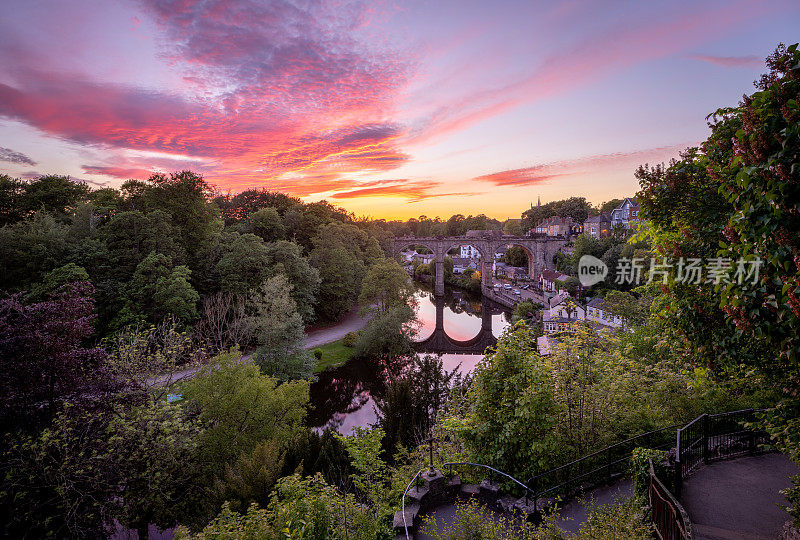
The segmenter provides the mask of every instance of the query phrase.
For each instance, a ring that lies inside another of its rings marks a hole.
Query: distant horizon
[[[165,0],[30,2],[11,0],[0,25],[0,173],[27,179],[44,174],[65,174],[96,187],[117,187],[128,178],[144,179],[151,173],[191,169],[224,192],[258,188],[281,192],[312,202],[324,199],[359,216],[393,220],[420,216],[483,215],[503,220],[517,217],[540,196],[544,202],[582,195],[595,206],[639,191],[634,172],[639,164],[665,162],[708,137],[707,115],[721,107],[734,106],[766,69],[763,60],[780,43],[798,42],[800,4],[779,0],[649,2],[644,5],[577,1],[481,4],[408,2],[400,3],[320,0],[312,5],[289,1],[220,0],[213,3],[178,3]]]

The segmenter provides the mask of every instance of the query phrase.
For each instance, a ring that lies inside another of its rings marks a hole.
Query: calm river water
[[[343,366],[320,373],[318,381],[310,387],[311,407],[308,417],[308,425],[319,429],[334,428],[344,435],[350,433],[354,427],[365,427],[375,422],[376,416],[372,399],[373,395],[381,396],[385,389],[388,381],[402,369],[403,365],[387,365],[373,361],[360,361],[352,360]],[[452,339],[458,341],[467,341],[480,334],[482,329],[489,321],[482,317],[483,304],[480,296],[471,295],[464,291],[448,288],[445,293],[442,319],[444,332]],[[437,307],[432,292],[420,285],[415,295],[417,301],[416,316],[417,320],[415,341],[423,342],[436,331]],[[449,371],[457,368],[463,373],[470,373],[482,355],[478,354],[454,354],[439,350],[435,350],[442,355],[444,368]],[[497,338],[510,323],[510,314],[494,305],[491,309],[491,333]]]

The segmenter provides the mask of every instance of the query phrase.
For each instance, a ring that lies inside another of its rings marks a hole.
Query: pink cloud
[[[406,179],[400,180],[382,180],[360,183],[353,189],[349,191],[342,191],[332,194],[333,199],[348,199],[368,197],[399,197],[408,199],[408,202],[419,202],[429,198],[453,196],[471,196],[477,193],[435,193],[431,191],[441,186],[442,182],[430,181],[413,181]]]
[[[686,144],[660,147],[650,149],[625,152],[620,152],[582,157],[573,159],[534,165],[529,167],[500,171],[476,177],[474,180],[488,182],[498,186],[520,186],[547,183],[552,180],[571,175],[585,174],[602,169],[634,168],[640,164],[648,162],[663,162],[678,156],[679,152],[689,146],[697,146],[698,142]]]
[[[705,55],[689,55],[688,58],[710,63],[718,66],[732,68],[760,68],[764,67],[764,61],[756,56],[734,56],[728,57]]]
[[[86,75],[55,70],[42,71],[34,53],[10,54],[10,50],[25,49],[24,43],[14,43],[0,59],[14,77],[0,80],[0,116],[24,122],[46,133],[78,143],[102,148],[156,151],[199,159],[198,164],[213,162],[204,172],[208,178],[226,187],[253,185],[294,185],[293,177],[329,175],[318,187],[327,189],[331,176],[366,170],[384,171],[394,169],[410,159],[396,144],[403,127],[389,121],[396,94],[409,70],[403,58],[357,41],[351,33],[370,18],[370,8],[360,3],[323,3],[307,6],[280,1],[266,5],[246,0],[222,0],[193,4],[181,1],[145,1],[146,12],[163,32],[163,56],[183,73],[191,91],[146,88],[99,82]],[[158,164],[143,158],[88,165],[87,172],[122,177],[129,173],[140,176]],[[315,184],[306,182],[299,191],[308,192]]]

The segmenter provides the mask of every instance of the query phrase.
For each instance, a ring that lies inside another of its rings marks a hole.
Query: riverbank
[[[329,368],[334,368],[346,364],[353,356],[355,348],[344,344],[344,338],[336,341],[322,345],[318,347],[314,348],[314,352],[318,350],[322,352],[322,357],[318,359],[314,372],[319,373]]]

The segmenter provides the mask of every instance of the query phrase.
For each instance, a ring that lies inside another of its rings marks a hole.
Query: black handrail
[[[768,442],[768,433],[746,429],[742,424],[756,419],[756,414],[765,409],[744,409],[714,414],[703,414],[677,430],[676,441],[675,470],[674,484],[675,494],[680,497],[683,480],[699,467],[712,461],[747,454],[752,455],[758,452],[758,448]]]
[[[598,473],[605,470],[602,480],[607,481],[612,478],[616,467],[623,463],[627,463],[634,447],[633,443],[649,437],[653,437],[678,427],[682,424],[676,424],[637,435],[616,443],[567,463],[529,478],[527,484],[532,487],[534,504],[534,509],[537,509],[538,499],[545,495],[563,490],[569,493],[569,488],[584,478],[591,478]],[[539,487],[544,478],[556,475],[565,470],[567,478],[552,485]],[[570,475],[570,471],[576,469],[580,470],[584,464],[593,462],[594,459],[599,464],[588,471]],[[653,446],[657,448],[671,446],[671,440],[665,438],[665,442]],[[626,447],[626,445],[632,446],[614,457],[614,452]],[[597,459],[604,456],[608,456],[603,459]]]
[[[442,464],[442,467],[450,467],[452,471],[452,466],[468,465],[487,469],[510,480],[523,488],[526,494],[526,498],[530,492],[530,488],[520,481],[504,472],[487,465],[470,462],[447,462]],[[410,481],[404,491],[401,500],[401,511],[403,519],[404,530],[406,539],[410,539],[408,532],[408,525],[406,520],[405,507],[405,497],[414,482],[419,478],[423,471],[424,470],[419,470]]]
[[[649,479],[648,496],[651,512],[651,516],[654,526],[654,531],[660,540],[693,540],[692,524],[687,512],[656,475],[651,458],[649,462]]]

